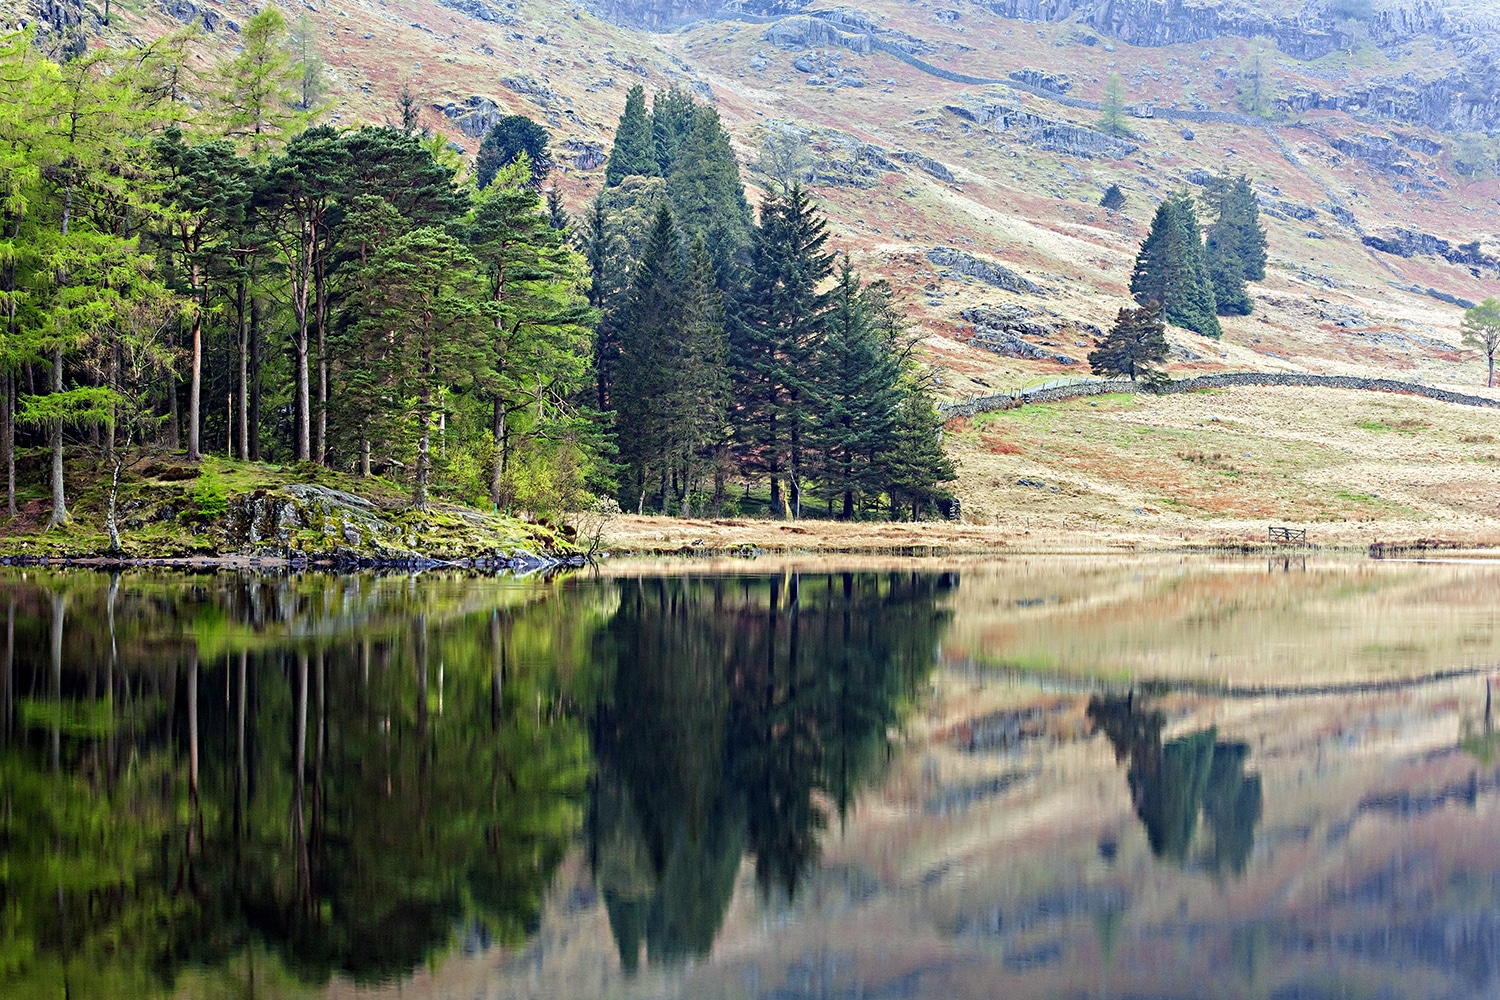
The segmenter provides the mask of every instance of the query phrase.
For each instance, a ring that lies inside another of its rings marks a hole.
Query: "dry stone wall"
[[[1454,404],[1500,409],[1500,399],[1465,394],[1416,383],[1387,379],[1296,373],[1265,373],[1247,372],[1205,375],[1154,385],[1122,379],[1099,380],[1050,386],[1011,394],[997,394],[977,397],[938,406],[945,419],[1019,407],[1029,404],[1056,402],[1069,399],[1123,392],[1149,392],[1165,395],[1210,388],[1250,386],[1290,386],[1387,392],[1414,395]]]

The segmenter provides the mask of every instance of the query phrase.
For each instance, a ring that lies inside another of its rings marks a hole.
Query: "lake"
[[[1494,731],[1490,675],[1500,676],[1500,563],[1186,557],[624,563],[548,577],[125,572],[0,570],[0,996],[7,998],[821,998],[1269,998],[1500,997],[1500,739]]]

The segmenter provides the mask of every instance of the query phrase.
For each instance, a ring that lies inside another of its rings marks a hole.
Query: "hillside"
[[[1500,131],[1500,106],[1489,43],[1500,27],[1489,4],[1400,0],[1155,5],[1141,0],[1002,0],[953,6],[872,0],[854,6],[741,3],[735,11],[691,2],[602,1],[595,8],[500,0],[307,0],[301,6],[319,32],[329,73],[330,121],[345,125],[391,118],[403,85],[423,102],[422,121],[472,155],[487,124],[503,113],[527,113],[551,128],[560,166],[552,178],[576,213],[603,183],[602,161],[629,86],[682,86],[717,104],[751,180],[766,183],[765,135],[792,135],[807,152],[794,171],[807,177],[830,217],[833,237],[868,275],[890,277],[919,330],[945,396],[955,399],[1087,374],[1088,342],[1126,302],[1131,263],[1157,201],[1218,171],[1246,172],[1260,198],[1272,259],[1251,317],[1226,317],[1220,343],[1173,329],[1172,373],[1243,370],[1378,374],[1483,392],[1483,361],[1459,348],[1460,305],[1500,292]],[[47,25],[79,24],[94,43],[129,44],[199,20],[205,54],[230,46],[251,7],[238,1],[115,4],[108,27],[94,8],[43,0],[30,13]],[[1131,136],[1098,132],[1099,104],[1117,73]],[[966,507],[997,510],[1004,502],[975,489],[993,470],[964,457]],[[1304,401],[1253,391],[1251,407],[1272,415]],[[1097,207],[1111,182],[1128,198],[1118,213]]]

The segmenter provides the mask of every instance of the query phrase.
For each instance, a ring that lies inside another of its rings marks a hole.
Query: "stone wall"
[[[1120,392],[1153,392],[1157,394],[1173,394],[1201,389],[1248,386],[1291,386],[1388,392],[1415,395],[1453,404],[1500,409],[1500,400],[1449,391],[1421,384],[1387,379],[1296,373],[1265,373],[1247,372],[1214,374],[1175,380],[1155,386],[1123,379],[1100,380],[1052,386],[1015,393],[974,397],[954,403],[940,404],[939,409],[944,417],[972,416],[984,412],[1012,409],[1029,404],[1056,402],[1069,399]]]

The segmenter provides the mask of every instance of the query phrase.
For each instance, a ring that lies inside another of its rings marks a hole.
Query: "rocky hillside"
[[[787,170],[808,180],[832,217],[834,237],[867,273],[889,276],[902,292],[950,397],[986,394],[1082,373],[1090,340],[1125,302],[1133,253],[1160,198],[1225,170],[1247,173],[1259,192],[1272,258],[1253,316],[1227,319],[1221,343],[1174,331],[1173,367],[1180,373],[1232,369],[1378,374],[1471,388],[1482,380],[1482,364],[1458,347],[1461,307],[1500,290],[1500,67],[1494,55],[1500,12],[1481,0],[1336,0],[1200,3],[1177,0],[991,0],[985,4],[864,0],[852,7],[819,0],[596,0],[589,6],[511,0],[307,0],[286,10],[319,28],[335,125],[391,118],[403,84],[424,100],[423,122],[472,154],[488,124],[503,113],[526,113],[551,128],[560,166],[553,179],[575,211],[602,185],[603,159],[629,86],[684,87],[719,107],[753,183]],[[251,7],[242,0],[125,0],[104,24],[103,9],[81,0],[27,0],[26,18],[55,52],[82,43],[127,45],[197,21],[206,58],[231,46]],[[1108,136],[1097,127],[1110,82],[1117,80],[1130,134]],[[799,151],[779,166],[763,151],[767,134],[792,138]],[[1111,213],[1098,205],[1110,183],[1125,191],[1126,206]]]

